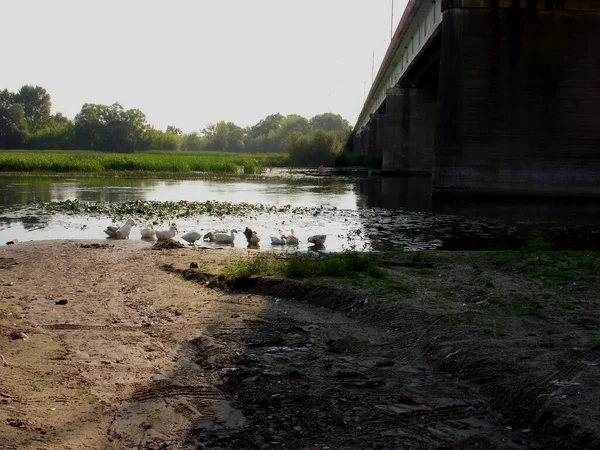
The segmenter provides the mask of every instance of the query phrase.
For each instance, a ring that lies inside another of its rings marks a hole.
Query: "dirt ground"
[[[181,275],[194,262],[205,273],[218,273],[224,263],[234,257],[248,257],[247,250],[186,248],[158,251],[136,241],[29,241],[0,248],[0,449],[424,449],[428,448],[477,449],[600,448],[600,360],[597,277],[565,284],[549,284],[539,277],[523,277],[516,268],[474,262],[472,253],[449,253],[431,259],[428,269],[415,270],[407,259],[387,263],[392,276],[413,286],[414,295],[367,292],[355,286],[263,278],[242,281],[231,290],[213,289],[202,280],[186,280]]]

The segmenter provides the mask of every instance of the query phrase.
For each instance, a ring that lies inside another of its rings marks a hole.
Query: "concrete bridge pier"
[[[368,128],[369,132],[366,155],[372,160],[381,159],[383,154],[384,142],[383,135],[385,126],[384,121],[384,115],[380,113],[371,113],[369,119]]]
[[[385,151],[383,155],[382,170],[385,173],[412,174],[431,174],[433,162],[433,151],[435,128],[435,117],[437,96],[432,88],[402,87],[395,87],[388,90],[386,98],[385,129],[384,137]]]
[[[544,0],[513,1],[501,0],[443,0],[443,19],[439,77],[437,123],[433,177],[434,194],[600,196],[600,20],[600,2],[581,0],[548,1]]]
[[[368,136],[369,132],[368,127],[364,127],[352,138],[353,140],[352,144],[354,149],[354,154],[361,156],[366,156],[368,151],[368,142],[369,138]]]

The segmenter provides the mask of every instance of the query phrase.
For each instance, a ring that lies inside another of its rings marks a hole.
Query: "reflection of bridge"
[[[565,195],[600,196],[600,0],[410,0],[406,8],[355,126],[351,142],[355,153],[381,159],[384,173],[433,174],[433,193]]]

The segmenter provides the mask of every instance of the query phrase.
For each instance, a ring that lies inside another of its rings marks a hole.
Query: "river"
[[[340,175],[314,176],[300,170],[273,169],[263,177],[248,179],[239,178],[221,179],[206,178],[189,180],[41,177],[0,177],[0,244],[16,238],[21,241],[55,239],[104,239],[105,235],[102,230],[112,223],[112,218],[83,215],[48,214],[36,207],[40,202],[75,200],[85,202],[120,202],[133,200],[164,201],[221,201],[281,206],[304,207],[301,213],[286,211],[277,213],[259,212],[242,217],[234,214],[221,216],[209,215],[180,218],[173,217],[181,234],[194,229],[203,233],[210,230],[235,228],[241,232],[247,225],[258,232],[263,249],[271,249],[269,235],[289,234],[292,228],[300,241],[299,250],[308,249],[307,237],[314,234],[327,234],[326,249],[333,252],[347,249],[370,250],[389,250],[448,249],[479,250],[517,248],[524,240],[539,236],[555,242],[559,248],[600,249],[600,203],[591,201],[521,200],[474,200],[432,201],[430,177],[377,177]],[[235,246],[246,246],[244,235],[236,236]],[[139,239],[139,229],[134,228],[130,238]],[[168,222],[157,224],[154,228],[167,228]]]

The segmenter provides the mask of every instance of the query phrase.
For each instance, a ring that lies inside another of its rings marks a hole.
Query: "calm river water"
[[[541,236],[554,241],[564,248],[600,248],[600,202],[510,201],[488,201],[462,200],[440,203],[431,201],[431,180],[427,177],[390,178],[334,176],[316,177],[299,172],[278,169],[259,179],[204,179],[188,180],[64,178],[32,177],[0,177],[0,244],[12,239],[23,241],[49,239],[104,239],[105,235],[102,230],[113,222],[111,217],[94,217],[59,214],[49,215],[35,207],[36,203],[71,199],[87,202],[117,202],[133,200],[178,201],[203,201],[210,200],[311,208],[303,213],[257,213],[249,217],[230,216],[218,217],[205,215],[175,220],[181,233],[194,229],[203,233],[212,230],[250,227],[258,232],[263,249],[271,249],[269,235],[289,234],[291,228],[301,241],[300,250],[308,248],[307,237],[313,234],[327,234],[326,250],[334,251],[352,248],[371,250],[398,249],[501,249],[518,247],[524,239]],[[246,246],[245,237],[240,232],[235,241],[236,246]],[[133,228],[131,239],[139,239],[139,228]],[[167,228],[167,221],[154,228]]]

